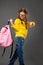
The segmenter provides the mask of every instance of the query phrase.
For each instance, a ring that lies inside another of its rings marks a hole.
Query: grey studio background
[[[24,44],[24,59],[25,65],[43,65],[43,0],[0,0],[0,31],[1,29],[1,28],[7,24],[8,19],[13,18],[14,20],[17,16],[17,13],[18,9],[23,7],[28,9],[29,13],[29,20],[32,21],[32,20],[36,22],[36,26],[33,28],[29,29],[29,33]],[[1,56],[3,51],[3,48],[0,48],[0,65],[8,65],[10,52],[10,48],[11,47],[7,48],[3,57]],[[15,65],[19,65],[18,60],[15,62]],[[13,36],[14,39],[14,32],[12,32]],[[14,51],[15,49],[15,42],[14,44]]]

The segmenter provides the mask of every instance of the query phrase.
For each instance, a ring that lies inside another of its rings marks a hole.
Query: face
[[[24,12],[20,12],[20,18],[23,20],[25,20],[26,16],[27,16]]]

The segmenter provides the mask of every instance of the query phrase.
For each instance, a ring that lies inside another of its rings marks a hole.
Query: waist
[[[23,30],[25,31],[19,30],[21,31],[15,32],[15,37],[23,37],[25,39],[27,36],[28,30]]]
[[[21,37],[25,39],[27,36],[27,34],[19,33],[17,33],[16,32],[15,37]]]

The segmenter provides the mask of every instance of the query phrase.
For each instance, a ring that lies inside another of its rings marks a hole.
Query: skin
[[[27,18],[27,14],[23,13],[25,12],[20,12],[19,15],[22,20],[26,20],[24,19]]]

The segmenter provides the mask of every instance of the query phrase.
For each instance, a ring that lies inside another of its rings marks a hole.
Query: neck
[[[19,16],[18,18],[22,21],[27,22],[27,19],[21,19]]]

